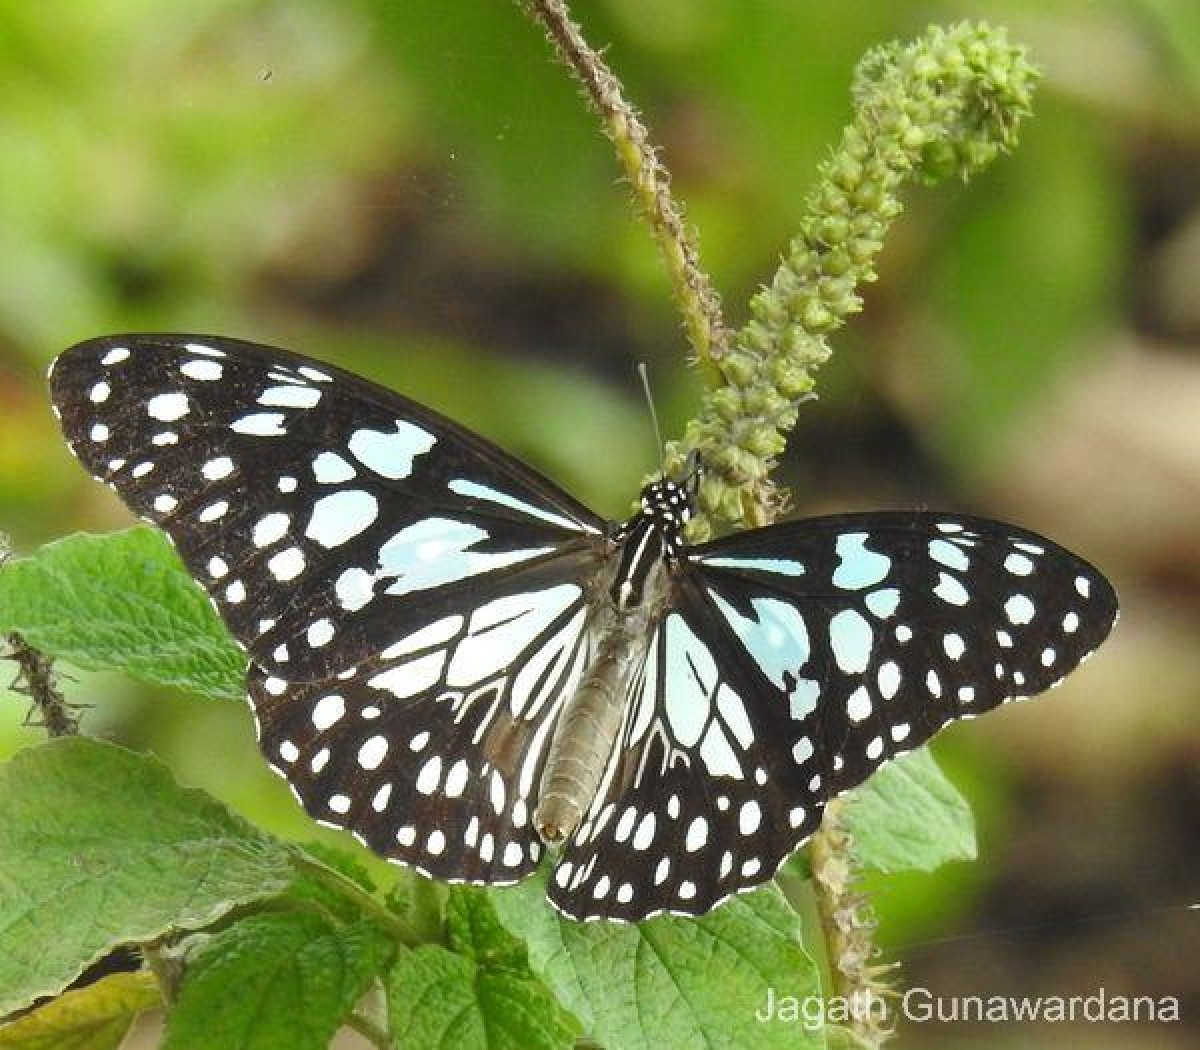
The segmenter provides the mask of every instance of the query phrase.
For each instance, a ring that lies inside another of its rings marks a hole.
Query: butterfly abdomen
[[[567,701],[555,730],[541,783],[533,821],[538,832],[548,844],[560,842],[572,833],[593,801],[614,748],[626,710],[628,690],[633,674],[643,661],[650,633],[648,608],[641,606],[619,613],[614,609],[608,609],[596,631],[597,638],[594,656],[573,697]]]

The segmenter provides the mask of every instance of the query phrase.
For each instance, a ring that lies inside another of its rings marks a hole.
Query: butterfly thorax
[[[566,701],[554,732],[540,788],[534,824],[546,842],[559,843],[573,831],[593,800],[615,746],[621,728],[629,682],[643,658],[661,602],[656,599],[666,591],[663,576],[667,566],[682,549],[682,528],[692,513],[691,497],[683,487],[666,479],[646,486],[641,493],[639,513],[615,530],[611,540],[616,547],[615,567],[608,589],[609,601],[596,610],[591,628],[595,646],[591,661],[574,695]]]

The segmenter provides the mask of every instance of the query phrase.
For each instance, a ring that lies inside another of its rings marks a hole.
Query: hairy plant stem
[[[650,225],[668,269],[687,335],[697,361],[706,368],[726,350],[727,336],[718,297],[707,273],[701,267],[696,242],[683,217],[682,210],[670,192],[670,179],[635,108],[626,99],[621,84],[598,53],[586,42],[578,25],[572,20],[565,0],[518,0],[543,28],[561,59],[578,81],[587,100],[613,144],[631,190],[637,210]]]
[[[669,193],[669,179],[614,75],[585,42],[562,0],[526,0],[527,9],[541,23],[601,118],[632,183],[639,208],[649,219],[664,250],[692,345],[710,383],[697,415],[664,453],[667,473],[679,476],[694,453],[706,468],[689,537],[697,542],[722,529],[769,524],[785,503],[769,481],[802,402],[812,396],[815,371],[832,353],[827,338],[863,306],[859,286],[876,279],[874,264],[889,226],[903,210],[899,193],[912,181],[932,182],[953,174],[965,180],[1014,145],[1018,124],[1029,113],[1036,75],[1022,48],[1009,44],[1004,30],[973,23],[931,28],[910,44],[890,44],[870,52],[860,63],[852,85],[856,113],[837,147],[819,169],[816,185],[806,198],[799,231],[773,278],[750,302],[751,318],[728,348],[714,293]],[[842,824],[835,800],[811,844],[814,888],[834,992],[847,998],[887,994],[890,966],[874,965],[873,922],[864,898],[853,890],[857,875],[852,838]],[[877,1047],[892,1033],[872,1014],[851,1029],[864,1044]]]

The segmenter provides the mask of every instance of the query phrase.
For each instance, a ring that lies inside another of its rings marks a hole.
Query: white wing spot
[[[277,581],[284,582],[295,578],[303,572],[306,564],[303,552],[297,547],[290,547],[272,557],[266,565]]]
[[[279,745],[278,752],[282,760],[289,764],[296,762],[299,757],[299,751],[295,744],[290,740],[282,740]]]
[[[297,487],[297,481],[295,477],[289,476],[281,476],[277,483],[277,487],[280,492],[286,494],[294,492]]]
[[[215,381],[221,379],[224,371],[223,365],[211,360],[192,360],[183,364],[180,370],[185,377],[198,381]]]
[[[865,720],[872,713],[872,704],[866,688],[859,686],[851,695],[847,701],[847,716],[856,723]]]
[[[281,695],[286,691],[287,683],[281,679],[273,677],[267,677],[264,681],[264,687],[267,693],[273,696],[277,696]]]
[[[267,388],[257,399],[258,404],[267,407],[287,407],[308,409],[316,406],[322,397],[321,392],[310,387],[298,385],[286,385]]]
[[[397,830],[396,837],[397,841],[401,846],[408,847],[415,843],[416,831],[414,827],[410,825],[404,825]]]
[[[1012,637],[1007,631],[1001,629],[996,631],[996,639],[998,644],[1003,648],[1012,648],[1014,644]]]
[[[319,484],[335,484],[344,482],[354,479],[357,473],[354,467],[341,456],[333,452],[326,451],[321,453],[313,460],[312,467],[315,479]]]
[[[122,362],[130,357],[130,351],[124,347],[114,347],[101,360],[101,365],[108,366]]]
[[[678,896],[682,899],[690,899],[694,897],[696,893],[696,885],[692,882],[686,880],[680,884],[678,891]]]
[[[939,581],[933,592],[944,601],[957,606],[966,605],[969,599],[968,593],[959,580],[942,571],[939,575]]]
[[[1063,619],[1062,626],[1065,633],[1074,633],[1078,628],[1080,624],[1079,616],[1074,612],[1068,612]]]
[[[810,737],[804,736],[794,745],[792,754],[795,761],[799,766],[810,760],[814,754],[814,746]]]
[[[433,855],[439,855],[444,851],[446,843],[445,834],[439,829],[435,829],[429,835],[427,839],[426,848],[427,852]]]
[[[179,439],[177,433],[168,430],[156,433],[152,437],[152,443],[156,446],[165,446],[177,444]]]
[[[654,814],[649,812],[644,815],[639,823],[632,842],[634,849],[643,852],[647,849],[653,840],[656,828],[656,820]]]
[[[878,686],[881,694],[885,700],[890,700],[897,694],[901,681],[901,673],[898,665],[893,661],[886,661],[880,668],[877,675]]]
[[[893,741],[898,743],[907,739],[910,734],[911,728],[909,723],[903,722],[891,726],[890,733]]]
[[[965,651],[965,641],[959,634],[951,632],[943,635],[943,648],[948,658],[957,661],[962,657]]]
[[[283,413],[251,413],[236,420],[230,424],[230,429],[237,433],[263,437],[283,436],[287,433],[283,425],[284,417]]]
[[[329,798],[328,803],[329,808],[336,813],[344,815],[349,811],[351,804],[351,799],[347,796],[343,794],[334,794]]]
[[[1090,593],[1090,581],[1085,576],[1077,576],[1074,582],[1077,593],[1085,599],[1089,597]]]
[[[1029,575],[1032,571],[1034,566],[1032,561],[1028,556],[1018,553],[1011,553],[1005,558],[1004,567],[1010,574],[1021,576]]]
[[[440,755],[432,755],[423,765],[415,781],[415,789],[423,795],[432,795],[436,790],[440,782],[442,761]]]
[[[387,807],[391,794],[393,785],[390,781],[381,786],[372,799],[372,809],[376,812],[383,812]]]
[[[319,499],[314,506],[306,535],[328,549],[339,545],[358,535],[375,522],[378,512],[378,500],[370,493],[356,488],[332,493]]]
[[[106,401],[110,395],[111,391],[110,385],[106,382],[100,381],[93,386],[89,393],[90,400],[94,403],[102,403]]]
[[[1043,666],[1048,667],[1052,666],[1056,658],[1056,653],[1054,649],[1050,647],[1046,647],[1041,654],[1041,662]]]
[[[97,423],[92,426],[89,432],[89,436],[92,441],[96,443],[102,443],[108,440],[110,433],[108,425]]]
[[[935,670],[931,669],[927,672],[926,681],[926,685],[929,692],[936,697],[940,697],[942,693],[942,689],[940,680]]]
[[[221,557],[213,556],[209,561],[207,565],[207,569],[210,576],[214,579],[219,579],[228,574],[228,565]]]
[[[974,701],[975,697],[975,689],[970,686],[964,686],[959,688],[958,693],[958,698],[961,703],[970,703]]]
[[[670,871],[670,858],[665,856],[659,860],[655,870],[654,881],[656,886],[662,885],[666,880]]]
[[[865,751],[867,758],[872,761],[876,760],[882,756],[884,749],[884,743],[882,737],[876,735],[868,744]]]
[[[252,535],[252,540],[255,546],[261,549],[269,546],[281,539],[287,534],[290,524],[290,519],[287,514],[280,512],[275,512],[266,515],[255,524]]]
[[[1004,607],[1007,618],[1015,625],[1026,625],[1032,621],[1035,611],[1034,605],[1028,596],[1021,594],[1014,594],[1006,602]]]
[[[319,774],[326,766],[331,756],[331,752],[330,748],[326,747],[319,750],[312,758],[309,765],[312,773]]]
[[[365,770],[374,770],[381,765],[388,751],[388,742],[385,736],[376,735],[369,738],[361,747],[358,753],[358,764]]]
[[[466,785],[468,772],[467,762],[463,759],[459,759],[448,770],[443,790],[446,797],[460,797]]]
[[[340,694],[329,694],[320,698],[313,708],[311,716],[313,727],[318,731],[325,731],[342,719],[345,713],[345,700]]]
[[[421,731],[412,737],[408,746],[411,751],[415,752],[419,752],[424,749],[430,739],[430,735],[429,731]]]
[[[340,575],[335,583],[335,593],[340,607],[354,613],[366,606],[374,596],[375,577],[361,568],[354,567],[346,570]]]
[[[190,410],[190,405],[186,396],[181,391],[157,395],[147,402],[147,412],[153,418],[163,422],[173,422],[187,415]]]
[[[969,568],[969,558],[965,551],[955,543],[940,539],[935,539],[928,544],[928,551],[931,558],[936,562],[948,568],[962,572]]]
[[[689,852],[695,852],[704,846],[708,838],[708,820],[702,816],[698,816],[693,819],[688,828],[685,841],[685,849]]]
[[[327,618],[323,618],[314,622],[307,628],[306,637],[309,646],[313,648],[319,648],[329,643],[335,635],[335,631],[332,621]]]
[[[210,460],[204,463],[201,469],[202,476],[209,481],[217,481],[228,477],[234,471],[234,464],[231,458],[227,456],[221,456]]]
[[[761,808],[756,800],[750,799],[741,806],[739,813],[739,829],[742,835],[749,836],[758,830],[761,822]]]
[[[177,499],[170,494],[164,493],[156,497],[153,504],[153,508],[160,513],[167,514],[174,510],[178,503]]]
[[[242,581],[237,580],[230,583],[225,590],[225,597],[228,602],[232,604],[238,604],[244,601],[247,595],[246,589]]]
[[[902,643],[910,641],[912,637],[912,630],[906,625],[900,624],[895,629],[895,638]]]

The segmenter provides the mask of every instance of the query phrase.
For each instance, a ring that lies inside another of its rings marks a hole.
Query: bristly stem
[[[578,81],[588,101],[614,145],[639,212],[649,224],[657,240],[671,278],[687,336],[698,363],[703,366],[722,357],[728,342],[719,300],[708,274],[701,268],[697,245],[671,192],[669,176],[635,108],[626,100],[621,84],[598,53],[585,40],[580,29],[571,17],[565,0],[519,0],[543,28],[560,57]]]

